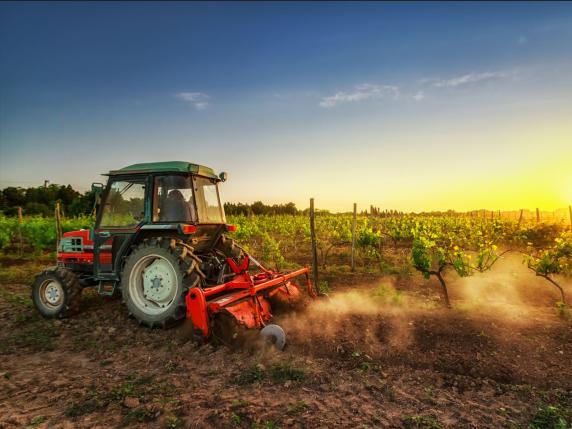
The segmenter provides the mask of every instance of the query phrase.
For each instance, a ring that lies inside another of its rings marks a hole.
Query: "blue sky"
[[[344,211],[353,201],[404,210],[537,207],[556,208],[572,201],[572,5],[567,3],[195,3],[0,3],[0,186],[42,184],[45,179],[86,189],[103,172],[136,162],[185,159],[230,172],[223,190],[226,201],[294,202],[303,208],[312,195],[321,207]]]

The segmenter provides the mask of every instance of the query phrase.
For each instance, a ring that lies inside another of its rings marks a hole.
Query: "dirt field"
[[[144,329],[127,317],[118,300],[107,302],[92,293],[85,293],[82,313],[68,320],[48,321],[39,318],[32,307],[25,281],[38,264],[2,259],[2,279],[0,298],[0,428],[38,427],[279,428],[349,427],[460,428],[572,428],[572,324],[555,315],[553,291],[532,276],[527,284],[521,283],[502,299],[494,291],[509,278],[514,285],[514,272],[470,281],[479,282],[480,297],[494,298],[494,303],[467,296],[465,283],[459,282],[450,287],[454,309],[439,309],[437,289],[416,277],[396,279],[390,277],[329,275],[330,299],[313,303],[306,312],[277,315],[276,320],[289,334],[289,345],[283,353],[254,348],[238,351],[209,345],[199,346],[183,341],[184,326],[166,331]]]

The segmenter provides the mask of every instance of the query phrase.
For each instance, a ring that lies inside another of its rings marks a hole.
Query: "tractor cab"
[[[211,168],[178,161],[132,165],[109,173],[109,179],[101,200],[93,233],[94,256],[93,271],[99,281],[114,281],[118,280],[121,261],[129,247],[135,242],[147,237],[160,235],[189,238],[198,251],[210,245],[226,231],[224,209],[219,196],[218,183],[227,177],[225,172],[218,177]],[[101,258],[99,258],[111,249],[111,254]]]
[[[131,165],[108,173],[109,178],[106,186],[96,183],[92,184],[92,190],[96,195],[96,221],[93,229],[67,232],[59,243],[58,264],[82,272],[81,282],[107,284],[119,281],[121,264],[131,246],[148,237],[164,236],[188,239],[198,251],[212,245],[227,229],[224,210],[219,193],[218,184],[228,178],[225,172],[217,176],[211,168],[180,161]]]

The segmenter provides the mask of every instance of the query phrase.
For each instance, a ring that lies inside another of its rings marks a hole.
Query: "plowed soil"
[[[85,291],[81,313],[63,321],[48,321],[40,318],[31,306],[28,284],[4,281],[0,288],[0,428],[37,427],[91,428],[96,427],[221,428],[423,427],[427,428],[572,427],[572,324],[555,314],[552,291],[535,278],[522,296],[534,298],[477,305],[460,292],[464,285],[451,286],[454,309],[441,309],[437,290],[420,278],[359,277],[330,275],[331,297],[311,304],[304,310],[277,315],[275,321],[287,330],[289,345],[283,353],[261,348],[254,344],[239,350],[209,344],[200,346],[185,340],[185,326],[168,330],[148,330],[129,318],[118,300],[107,301],[90,291]]]

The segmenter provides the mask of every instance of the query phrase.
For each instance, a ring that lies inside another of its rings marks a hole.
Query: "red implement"
[[[191,320],[194,330],[205,339],[209,338],[211,334],[213,316],[223,311],[227,312],[235,319],[237,323],[247,328],[262,329],[272,317],[271,309],[268,298],[275,297],[281,301],[296,301],[300,295],[300,288],[290,281],[293,278],[305,275],[307,292],[312,298],[316,297],[309,276],[309,268],[303,268],[287,273],[277,273],[267,270],[262,273],[252,275],[248,274],[249,258],[247,255],[239,267],[231,258],[227,262],[236,275],[232,280],[226,283],[204,289],[199,287],[194,287],[190,289],[186,297],[187,319]]]

